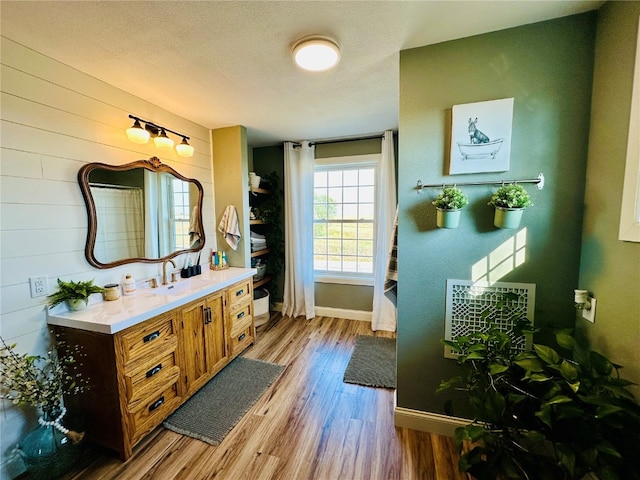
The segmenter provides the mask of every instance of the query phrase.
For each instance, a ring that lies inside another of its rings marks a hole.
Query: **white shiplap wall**
[[[1,41],[0,212],[0,335],[11,342],[17,342],[19,351],[40,354],[45,352],[49,342],[45,311],[46,297],[30,298],[29,277],[47,275],[50,292],[54,291],[56,278],[79,280],[95,279],[98,285],[120,281],[125,273],[132,273],[137,280],[160,274],[160,265],[132,264],[113,269],[99,270],[90,266],[84,256],[87,216],[76,173],[85,163],[98,162],[121,164],[156,156],[186,177],[197,178],[204,186],[203,215],[206,239],[205,252],[216,248],[210,133],[207,129],[3,37]],[[173,152],[159,151],[153,144],[139,145],[128,142],[124,130],[131,125],[129,113],[148,119],[190,136],[196,152],[193,157],[184,159]],[[19,439],[36,425],[33,411],[2,401],[0,413],[1,478],[12,478],[20,473],[20,466],[12,461],[11,451]]]

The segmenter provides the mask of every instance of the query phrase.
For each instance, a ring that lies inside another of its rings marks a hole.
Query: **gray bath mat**
[[[356,339],[354,350],[345,372],[343,382],[350,383],[373,387],[396,389],[396,340],[391,338],[378,337],[363,335],[359,335]]]
[[[237,357],[177,410],[164,421],[164,427],[181,434],[193,437],[213,445],[218,445],[250,408],[283,371],[285,366],[242,357]]]

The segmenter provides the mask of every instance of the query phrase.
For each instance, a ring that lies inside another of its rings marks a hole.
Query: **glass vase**
[[[41,418],[45,426],[39,422],[38,427],[30,432],[23,438],[18,447],[22,458],[32,480],[47,480],[57,478],[74,465],[81,455],[81,443],[75,444],[63,433],[53,425],[45,424],[59,417],[59,413],[44,413]]]

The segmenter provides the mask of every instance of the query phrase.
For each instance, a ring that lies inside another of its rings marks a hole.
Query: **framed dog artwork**
[[[449,175],[487,172],[501,172],[509,170],[513,111],[513,97],[494,100],[452,106],[452,124]]]

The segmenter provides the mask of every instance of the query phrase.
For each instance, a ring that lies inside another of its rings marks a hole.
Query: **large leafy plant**
[[[443,343],[457,353],[461,374],[441,383],[439,391],[452,388],[459,390],[472,409],[474,420],[467,425],[456,429],[455,442],[461,454],[459,468],[479,480],[511,479],[548,480],[582,479],[587,475],[595,475],[602,480],[624,480],[640,478],[640,406],[627,387],[632,384],[621,378],[618,371],[622,368],[597,352],[586,349],[577,361],[572,358],[576,343],[570,331],[562,329],[555,332],[556,343],[568,352],[568,357],[548,345],[534,344],[533,350],[517,353],[512,348],[512,338],[493,323],[495,313],[486,315],[490,327],[485,331],[472,333]],[[534,333],[531,323],[525,318],[514,318],[516,335]],[[505,297],[501,306],[502,314],[509,309],[511,298]],[[452,414],[452,402],[447,402],[447,412]]]

